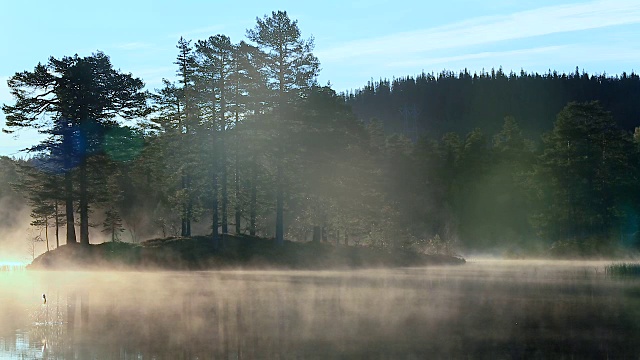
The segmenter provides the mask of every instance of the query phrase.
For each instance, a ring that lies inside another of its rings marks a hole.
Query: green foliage
[[[618,234],[619,225],[625,220],[622,208],[627,204],[629,191],[633,185],[633,175],[635,170],[630,169],[630,156],[633,152],[631,137],[626,133],[618,129],[610,113],[604,110],[598,102],[570,103],[559,114],[553,131],[546,135],[543,141],[545,148],[541,156],[538,170],[548,187],[542,191],[545,200],[550,206],[543,209],[539,218],[541,231],[553,239],[566,238],[587,238],[593,236],[606,240]]]
[[[289,18],[286,11],[275,11],[269,16],[265,15],[262,19],[256,18],[257,23],[254,29],[247,30],[247,37],[256,43],[259,49],[263,51],[265,56],[265,67],[267,83],[277,97],[277,103],[282,107],[284,102],[295,101],[297,97],[303,96],[306,89],[315,83],[315,79],[319,70],[319,61],[312,53],[314,45],[312,37],[305,41],[302,37],[296,21]]]
[[[101,179],[99,166],[89,167],[102,159],[105,132],[118,126],[115,118],[119,116],[128,119],[146,114],[146,94],[140,90],[145,86],[141,80],[113,69],[108,56],[101,52],[86,57],[75,56],[58,59],[51,57],[46,65],[38,64],[32,72],[24,71],[10,78],[8,84],[16,101],[14,105],[3,105],[7,118],[7,126],[11,129],[26,127],[35,128],[48,135],[47,139],[28,150],[45,157],[51,169],[63,170],[64,175],[62,191],[65,195],[39,199],[34,195],[31,199],[39,203],[53,198],[63,200],[66,214],[67,242],[76,242],[73,202],[77,200],[80,214],[80,242],[89,244],[89,205],[96,202],[95,184],[91,179]],[[42,212],[47,206],[37,206],[46,224],[49,215]],[[39,190],[33,189],[34,194]]]

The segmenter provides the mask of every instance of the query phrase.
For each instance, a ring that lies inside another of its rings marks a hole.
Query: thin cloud
[[[153,45],[149,43],[141,42],[131,42],[127,43],[117,44],[113,46],[114,48],[122,50],[134,50],[147,49],[152,47]]]
[[[566,51],[567,47],[558,45],[559,46],[549,46],[526,49],[522,49],[505,51],[501,51],[483,52],[435,58],[424,58],[388,63],[386,67],[410,67],[453,63],[458,62],[477,60],[496,59],[501,59],[537,55],[553,53],[559,51]]]
[[[636,45],[631,45],[627,43],[613,43],[611,44],[601,44],[597,45],[589,44],[582,44],[567,46],[565,50],[551,54],[554,60],[560,62],[574,62],[578,59],[583,59],[579,62],[574,65],[581,65],[585,63],[590,63],[605,62],[611,64],[625,64],[623,63],[634,64],[640,57],[640,47]],[[629,71],[634,69],[624,69],[624,71]],[[600,69],[605,70],[613,71],[610,69]]]
[[[220,33],[225,27],[221,25],[214,25],[212,26],[204,27],[185,31],[168,35],[168,37],[172,38],[177,39],[181,37],[188,38],[193,36],[203,34],[211,35]]]
[[[613,0],[611,1],[594,1],[587,3],[549,6],[502,16],[481,17],[434,28],[398,33],[382,37],[349,42],[333,48],[317,51],[318,56],[324,61],[338,61],[358,57],[386,55],[395,53],[412,54],[438,50],[464,47],[539,36],[601,28],[613,26],[640,23],[640,2],[636,0]]]

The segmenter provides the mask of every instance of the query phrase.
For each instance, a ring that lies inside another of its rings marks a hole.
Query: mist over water
[[[298,358],[376,358],[393,359],[416,358],[614,358],[636,355],[640,349],[637,339],[640,334],[640,294],[637,280],[617,280],[604,277],[604,262],[473,261],[463,266],[378,270],[308,272],[276,271],[247,271],[128,273],[0,272],[0,358],[119,358],[123,359]],[[42,294],[46,294],[47,302],[43,304]]]
[[[32,243],[28,240],[29,232],[34,230],[30,225],[31,219],[29,215],[30,209],[26,204],[19,199],[11,197],[0,197],[0,261],[9,261],[30,262],[33,258],[33,256],[37,256],[46,251],[46,246],[40,243],[36,244],[35,250],[31,248]]]

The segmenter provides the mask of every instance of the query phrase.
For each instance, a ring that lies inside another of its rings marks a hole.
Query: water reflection
[[[71,359],[278,359],[374,358],[383,359],[414,358],[604,358],[635,357],[640,349],[640,293],[637,281],[606,279],[602,273],[603,264],[545,263],[526,262],[498,263],[479,262],[457,267],[342,272],[230,271],[225,272],[105,273],[0,273],[0,358]],[[47,304],[42,303],[41,293],[47,294]]]

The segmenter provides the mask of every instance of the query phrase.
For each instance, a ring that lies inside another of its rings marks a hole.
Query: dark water
[[[462,266],[385,270],[318,272],[259,271],[135,273],[0,272],[0,359],[409,359],[458,358],[467,359],[554,358],[637,358],[640,353],[640,281],[605,278],[603,271],[605,263],[535,262],[505,262],[477,261]],[[43,305],[42,293],[47,295],[47,303]]]

